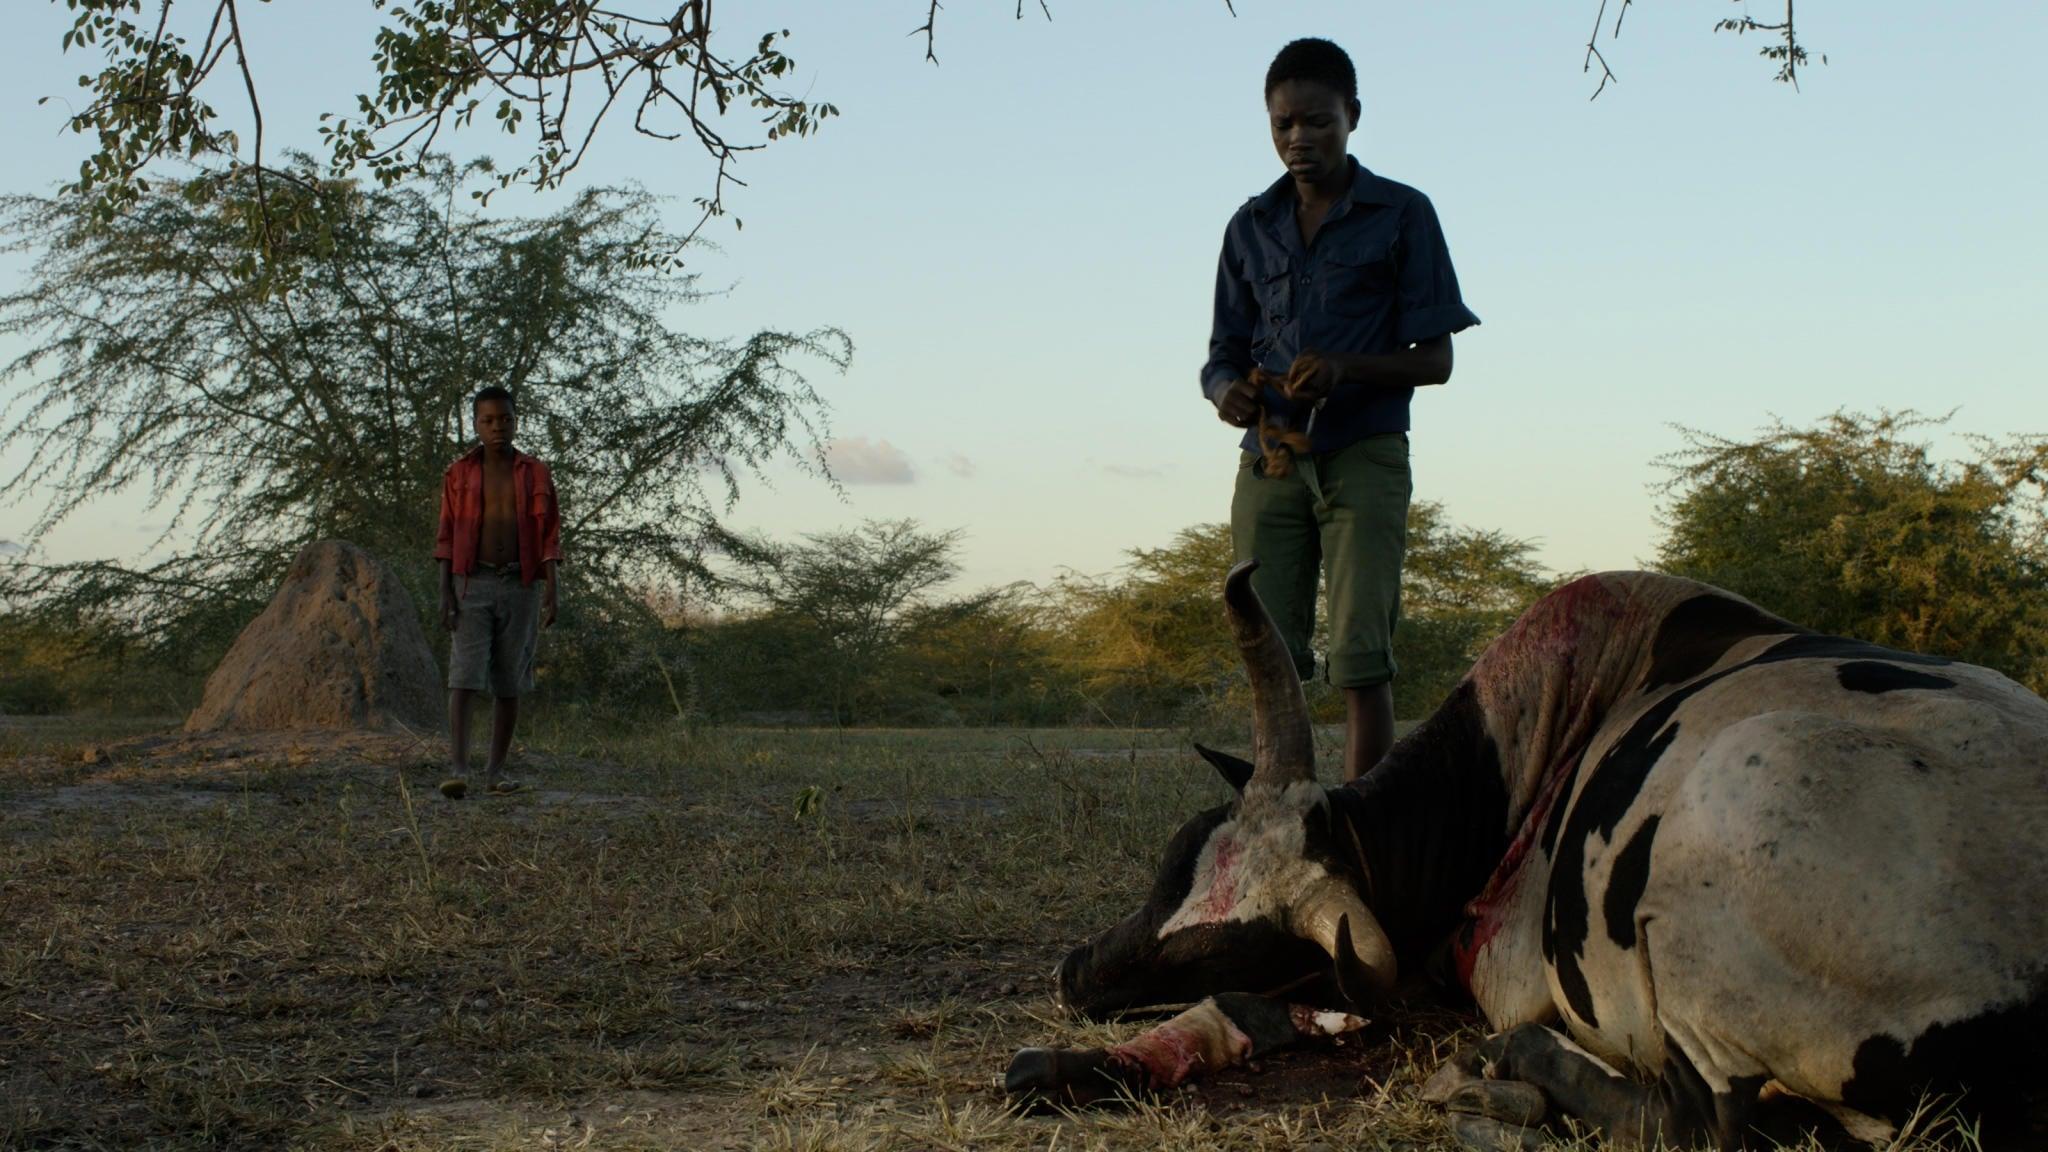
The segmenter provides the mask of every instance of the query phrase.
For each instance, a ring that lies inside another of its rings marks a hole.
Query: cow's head
[[[1254,706],[1254,760],[1250,763],[1202,749],[1239,794],[1234,802],[1197,815],[1173,837],[1147,902],[1125,920],[1070,954],[1057,971],[1057,994],[1063,1005],[1090,1014],[1195,999],[1225,991],[1270,992],[1332,975],[1343,998],[1358,1004],[1391,987],[1396,971],[1393,948],[1359,893],[1358,852],[1315,779],[1310,714],[1290,655],[1248,582],[1255,561],[1233,567],[1225,583],[1225,605],[1249,674]]]

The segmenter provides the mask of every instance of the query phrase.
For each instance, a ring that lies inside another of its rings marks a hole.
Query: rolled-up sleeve
[[[560,512],[556,489],[550,471],[543,468],[539,472],[536,497],[540,522],[540,559],[542,563],[561,561],[560,532]]]
[[[1200,381],[1203,393],[1212,404],[1217,404],[1224,389],[1233,382],[1244,377],[1252,367],[1250,351],[1256,314],[1254,298],[1243,271],[1243,256],[1235,242],[1234,227],[1226,231],[1220,254],[1214,294],[1209,356],[1201,372]]]
[[[444,475],[439,511],[436,543],[433,555],[437,561],[452,561],[454,557],[455,518],[458,512],[452,467]]]
[[[1425,195],[1417,193],[1404,208],[1399,235],[1397,339],[1403,347],[1455,333],[1481,323],[1478,317],[1463,303],[1446,240],[1432,205]]]

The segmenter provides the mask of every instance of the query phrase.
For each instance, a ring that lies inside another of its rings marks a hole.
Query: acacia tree
[[[1108,577],[1067,576],[1056,586],[1057,658],[1100,714],[1123,720],[1242,709],[1244,686],[1241,663],[1220,602],[1222,577],[1234,559],[1228,524],[1210,523],[1184,529],[1164,548],[1131,550],[1126,568]],[[1455,524],[1437,502],[1417,501],[1409,508],[1400,618],[1394,645],[1401,672],[1394,685],[1398,716],[1426,716],[1461,678],[1484,646],[1555,582],[1534,560],[1532,543],[1503,533]],[[1341,715],[1341,700],[1318,682],[1306,686],[1319,716],[1328,720]],[[1319,614],[1313,645],[1327,650],[1327,613]]]
[[[735,343],[696,338],[671,327],[666,310],[696,297],[693,281],[656,256],[681,242],[658,225],[658,201],[638,189],[589,189],[558,213],[537,219],[485,219],[459,194],[472,174],[442,165],[383,189],[318,178],[309,162],[298,169],[307,220],[291,291],[233,275],[250,188],[246,174],[217,174],[157,187],[114,220],[99,221],[82,195],[0,201],[11,249],[38,253],[24,288],[0,298],[0,331],[28,348],[0,370],[0,448],[21,451],[24,462],[0,484],[0,497],[48,497],[29,544],[103,494],[139,487],[188,546],[172,559],[140,572],[111,563],[7,568],[12,593],[138,611],[159,629],[199,603],[218,605],[223,590],[261,595],[299,544],[325,536],[349,537],[398,566],[419,596],[427,582],[442,468],[467,444],[468,397],[487,383],[511,389],[521,416],[520,440],[555,468],[573,577],[586,588],[623,590],[712,580],[708,555],[745,546],[720,523],[742,474],[781,457],[822,475],[823,402],[799,372],[805,361],[843,369],[852,350],[843,333],[762,331]]]
[[[1567,577],[1547,574],[1533,558],[1533,542],[1497,531],[1454,524],[1438,501],[1416,501],[1409,509],[1400,621],[1394,644],[1401,675],[1394,682],[1397,716],[1426,717],[1459,682],[1488,643],[1503,632],[1533,601]]]
[[[906,613],[906,639],[885,673],[890,684],[902,686],[898,707],[909,718],[941,717],[956,722],[1035,725],[1065,722],[1074,716],[1072,693],[1060,673],[1047,599],[1032,585],[1020,582],[918,607]]]
[[[1665,570],[1728,588],[1801,625],[1892,646],[1956,657],[1997,668],[2041,692],[2048,684],[2048,521],[2041,510],[2048,491],[2048,437],[1972,438],[1973,457],[1955,463],[1936,460],[1924,435],[1949,421],[1909,412],[1868,415],[1841,411],[1807,428],[1775,422],[1746,440],[1685,429],[1686,447],[1663,461],[1670,471],[1658,563]]]
[[[787,29],[749,27],[738,37],[715,14],[710,0],[369,0],[389,17],[377,34],[369,65],[373,83],[346,112],[321,116],[330,177],[365,167],[387,184],[423,169],[443,133],[472,127],[480,114],[530,151],[496,177],[498,185],[556,186],[578,167],[606,119],[630,115],[632,130],[657,139],[694,141],[713,165],[696,228],[722,211],[737,159],[784,137],[809,135],[838,110],[780,89],[795,73]],[[106,63],[79,81],[90,96],[69,126],[99,143],[67,190],[87,195],[99,217],[108,219],[148,191],[147,169],[161,158],[209,155],[251,168],[254,211],[243,219],[251,249],[275,260],[285,239],[306,222],[270,202],[273,188],[302,181],[302,172],[267,168],[260,71],[245,44],[242,0],[56,0],[77,13],[62,40],[63,50],[99,50]],[[1778,79],[1793,83],[1809,56],[1797,36],[1792,0],[1786,0],[1782,21],[1758,21],[1748,14],[1715,22],[1717,30],[1766,35],[1763,55],[1778,64]],[[935,63],[939,0],[902,0],[905,28],[923,37],[924,58]],[[251,130],[248,151],[209,101],[222,89],[243,105]],[[1599,0],[1584,68],[1600,67],[1596,97],[1615,76],[1597,45],[1611,4]],[[1618,36],[1631,0],[1618,0],[1609,36]],[[1049,0],[1032,5],[1049,20]]]
[[[811,643],[801,660],[824,673],[835,715],[847,723],[855,720],[864,695],[873,695],[873,675],[906,640],[922,609],[933,609],[931,594],[959,573],[956,557],[961,531],[927,532],[908,519],[866,522],[854,529],[807,535],[796,545],[758,544],[741,581],[771,615],[803,625],[797,639]]]
[[[1165,547],[1129,549],[1127,565],[1111,575],[1065,574],[1054,585],[1055,622],[1060,631],[1057,656],[1085,702],[1091,719],[1120,723],[1212,708],[1232,693],[1240,677],[1240,658],[1221,607],[1220,588],[1234,557],[1228,524],[1208,523],[1181,529]]]

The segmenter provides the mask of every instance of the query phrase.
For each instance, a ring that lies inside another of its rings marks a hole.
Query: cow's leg
[[[1542,1093],[1530,1083],[1486,1078],[1487,1060],[1481,1045],[1467,1047],[1438,1068],[1421,1087],[1421,1099],[1443,1106],[1450,1114],[1450,1126],[1459,1144],[1470,1152],[1514,1152],[1541,1147],[1546,1141],[1539,1127],[1548,1109]]]
[[[1760,1099],[1765,1077],[1739,1077],[1717,1092],[1678,1044],[1667,1045],[1663,1074],[1650,1084],[1625,1076],[1547,1027],[1526,1023],[1481,1043],[1476,1056],[1490,1081],[1525,1082],[1537,1088],[1557,1112],[1575,1117],[1622,1147],[1653,1147],[1741,1149],[1753,1141],[1763,1148],[1813,1129],[1801,1122],[1812,1110],[1794,1098],[1782,1101],[1783,1107],[1761,1107]],[[1491,1101],[1499,1090],[1474,1093]]]
[[[1306,1038],[1338,1035],[1364,1026],[1364,1019],[1346,1013],[1325,1011],[1253,994],[1231,993],[1214,996],[1126,1042],[1097,1050],[1024,1049],[1015,1056],[1004,1079],[1007,1093],[1025,1103],[1086,1104],[1121,1095],[1135,1095],[1174,1087],[1198,1075],[1223,1070]]]
[[[1498,1037],[1497,1056],[1487,1064],[1488,1078],[1531,1083],[1561,1112],[1599,1130],[1609,1141],[1624,1147],[1657,1147],[1659,1141],[1677,1148],[1693,1148],[1711,1134],[1714,1096],[1681,1052],[1669,1052],[1666,1071],[1655,1084],[1645,1084],[1620,1073],[1549,1028],[1526,1023]]]

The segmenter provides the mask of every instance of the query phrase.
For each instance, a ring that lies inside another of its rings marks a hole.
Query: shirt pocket
[[[1268,332],[1287,322],[1292,315],[1292,266],[1290,261],[1283,258],[1264,267],[1249,270],[1249,280],[1253,296],[1258,308],[1260,325]]]
[[[1351,318],[1365,318],[1384,313],[1397,292],[1397,276],[1392,237],[1354,239],[1335,246],[1327,253],[1322,289],[1322,305],[1330,314]]]

